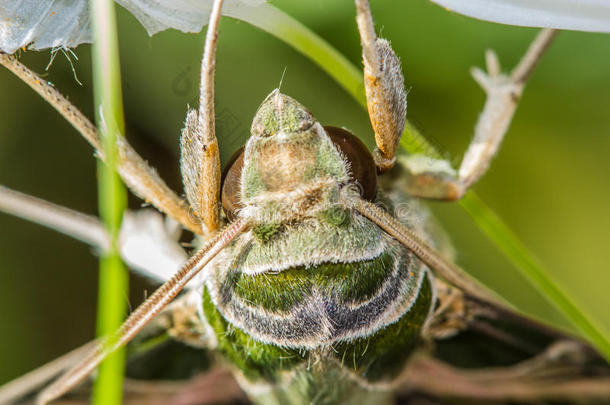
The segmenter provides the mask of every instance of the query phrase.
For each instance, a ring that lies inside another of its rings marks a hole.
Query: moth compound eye
[[[244,152],[245,148],[241,147],[230,159],[222,174],[221,199],[223,209],[229,221],[235,220],[237,216],[237,210],[242,207],[240,199],[241,199],[240,185],[241,179],[241,174],[244,164]]]
[[[350,166],[352,180],[356,182],[360,190],[362,198],[371,201],[375,198],[377,189],[376,167],[373,157],[361,140],[346,130],[341,128],[329,126],[325,126],[324,129],[332,141],[344,155]]]

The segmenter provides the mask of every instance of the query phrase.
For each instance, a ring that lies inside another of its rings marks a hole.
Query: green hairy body
[[[411,253],[372,222],[341,204],[341,187],[351,182],[350,164],[307,110],[292,99],[275,91],[263,102],[254,120],[251,137],[246,145],[240,187],[241,208],[238,215],[249,217],[255,225],[237,238],[211,263],[202,294],[204,320],[217,348],[231,365],[239,382],[252,400],[260,404],[375,404],[392,403],[391,385],[403,369],[418,340],[435,300],[431,277],[426,267]],[[375,201],[390,210],[394,204],[378,190]],[[424,233],[426,224],[413,220],[409,225]],[[410,219],[419,214],[414,208]]]

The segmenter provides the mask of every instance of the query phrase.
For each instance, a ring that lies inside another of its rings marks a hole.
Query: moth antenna
[[[197,274],[225,247],[247,228],[249,222],[243,218],[239,218],[210,241],[187,261],[183,265],[169,280],[160,287],[143,303],[131,314],[115,334],[107,338],[92,350],[75,366],[40,393],[36,400],[37,405],[43,405],[63,395],[86,378],[102,361],[108,355],[126,344],[166,306],[170,303],[173,299],[185,286]]]
[[[154,169],[131,147],[126,140],[120,137],[118,141],[119,155],[118,170],[123,180],[133,193],[181,223],[184,227],[197,234],[202,234],[201,225],[193,221],[192,217],[189,212],[189,205],[171,190]],[[20,62],[13,56],[0,52],[0,65],[4,66],[35,91],[64,117],[94,148],[98,157],[104,160],[104,154],[101,148],[101,139],[97,129],[87,117],[63,95],[49,83]]]
[[[374,204],[363,199],[357,196],[348,197],[348,205],[373,222],[415,254],[421,260],[443,278],[466,293],[474,297],[494,304],[495,305],[506,308],[508,306],[503,303],[487,289],[479,284],[460,268],[454,264],[444,259],[440,253],[430,246],[417,235],[384,210]]]

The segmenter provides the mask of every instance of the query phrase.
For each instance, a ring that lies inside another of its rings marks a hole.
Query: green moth
[[[264,100],[253,121],[251,135],[242,153],[226,176],[241,175],[240,188],[225,192],[225,201],[236,199],[229,192],[240,193],[241,208],[229,215],[252,217],[252,230],[237,237],[210,265],[203,294],[203,312],[220,350],[241,376],[242,386],[256,402],[286,404],[333,403],[382,403],[388,397],[388,384],[402,369],[433,307],[432,283],[427,267],[410,252],[371,221],[345,207],[342,201],[342,188],[355,182],[351,167],[368,164],[374,171],[373,160],[361,142],[347,131],[329,128],[334,137],[341,137],[341,143],[334,143],[324,127],[297,101],[275,90]],[[391,201],[373,184],[363,184],[372,201],[382,201],[391,208]],[[349,142],[351,148],[347,153],[338,146]],[[363,156],[364,162],[347,160]]]

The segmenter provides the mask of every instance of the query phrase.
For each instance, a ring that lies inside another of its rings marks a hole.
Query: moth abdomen
[[[325,363],[332,370],[335,366],[368,384],[393,378],[403,366],[416,342],[432,305],[432,296],[429,278],[425,267],[406,250],[391,242],[376,257],[344,263],[323,262],[319,264],[294,266],[278,272],[261,272],[250,275],[237,265],[245,262],[244,258],[233,262],[231,268],[215,272],[216,280],[207,283],[204,295],[204,314],[218,338],[220,351],[249,379],[274,383],[282,373],[292,372],[315,361]],[[239,244],[247,256],[253,253],[253,247],[243,242]]]
[[[362,198],[392,206],[378,190],[374,160],[362,142],[342,128],[323,127],[297,101],[274,90],[264,101],[254,118],[251,137],[224,175],[223,206],[228,217],[248,219],[251,229],[237,238],[214,261],[205,280],[203,312],[217,339],[219,349],[244,378],[240,383],[253,399],[260,398],[260,403],[297,404],[341,403],[380,403],[379,398],[387,398],[388,383],[400,372],[418,339],[434,301],[427,269],[412,253],[370,221],[343,203],[340,191],[345,187],[357,187]],[[350,395],[354,402],[344,401]]]

